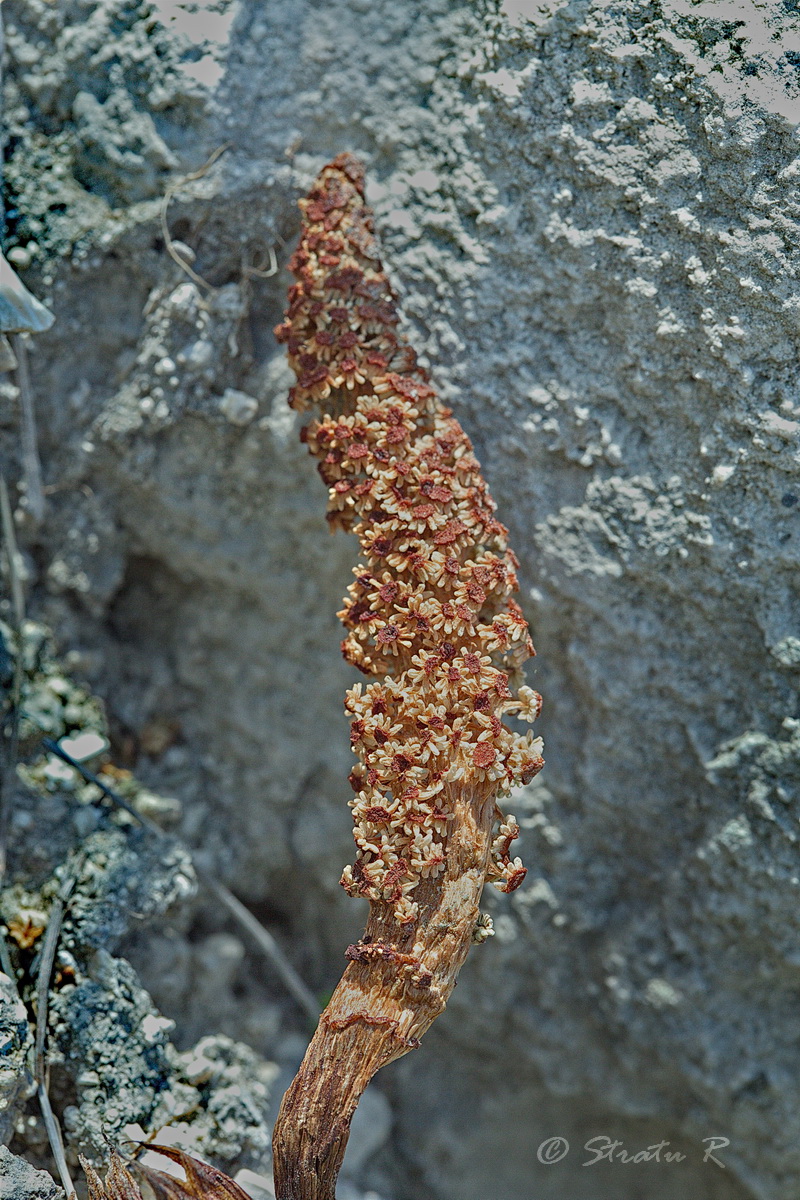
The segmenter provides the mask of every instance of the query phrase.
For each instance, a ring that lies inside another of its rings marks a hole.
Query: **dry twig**
[[[7,838],[12,798],[16,781],[23,660],[22,630],[25,617],[24,594],[18,568],[18,555],[9,495],[5,478],[0,474],[0,523],[6,555],[12,605],[12,622],[15,645],[14,660],[14,670],[9,710],[0,729],[2,740],[0,767],[0,887],[4,885],[6,873]]]
[[[57,1170],[68,1198],[73,1198],[75,1192],[66,1160],[59,1123],[50,1103],[48,1092],[46,1053],[47,1025],[50,981],[64,914],[67,902],[77,880],[80,867],[77,863],[67,871],[58,894],[50,909],[47,928],[40,956],[37,981],[36,1026],[34,1070],[37,1084],[37,1095]]]
[[[27,360],[27,350],[23,335],[45,331],[52,325],[54,318],[47,308],[30,293],[4,256],[0,253],[0,354],[3,371],[16,367],[20,398],[22,459],[29,512],[38,523],[44,515],[44,497],[37,444],[34,405]],[[13,337],[14,347],[13,352],[5,336]]]
[[[13,335],[14,354],[17,361],[17,376],[21,415],[21,431],[22,463],[26,489],[26,501],[28,510],[37,523],[43,520],[45,509],[45,502],[37,438],[34,401],[29,370],[25,335],[17,333]]]
[[[50,982],[63,920],[67,902],[77,882],[80,866],[77,862],[65,875],[60,889],[50,908],[47,926],[40,953],[36,993],[35,1075],[38,1085],[47,1087],[46,1053],[47,1021]]]
[[[41,1082],[36,1090],[51,1149],[59,1176],[63,1187],[69,1200],[75,1200],[76,1194],[66,1160],[60,1128],[57,1117],[53,1111],[45,1085]]]
[[[313,1027],[319,1018],[320,1007],[313,994],[299,976],[271,934],[238,899],[231,891],[203,870],[199,875],[206,886],[248,934],[271,962],[289,992],[309,1019]]]
[[[160,212],[160,222],[162,234],[167,251],[172,259],[194,282],[208,291],[214,293],[217,289],[196,272],[191,266],[179,253],[170,232],[168,221],[168,210],[170,201],[177,191],[189,183],[201,179],[226,150],[230,147],[231,143],[225,143],[217,148],[200,168],[176,181],[169,186],[165,192],[162,200]]]

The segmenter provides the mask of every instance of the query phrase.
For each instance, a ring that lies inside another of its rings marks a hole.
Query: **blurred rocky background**
[[[267,1197],[269,1122],[307,1041],[309,1026],[275,974],[197,882],[190,859],[218,875],[271,931],[322,1004],[365,917],[336,882],[351,854],[345,686],[335,611],[348,580],[354,546],[326,532],[323,491],[286,404],[288,373],[271,331],[282,312],[299,198],[322,163],[346,148],[364,157],[385,258],[415,343],[472,437],[522,565],[522,602],[539,651],[529,681],[544,694],[545,772],[514,803],[530,877],[513,897],[488,897],[498,936],[471,955],[448,1009],[416,1052],[382,1072],[365,1098],[340,1194],[389,1200],[636,1200],[795,1200],[800,1186],[800,836],[798,338],[800,331],[800,8],[791,0],[360,0],[5,0],[5,254],[57,320],[28,344],[46,502],[39,520],[24,491],[17,374],[0,375],[0,456],[12,493],[29,616],[25,639],[52,738],[93,730],[167,839],[154,838],[100,802],[32,738],[11,825],[12,873],[1,916],[19,932],[14,961],[29,967],[64,870],[77,871],[50,1011],[53,1098],[73,1153],[168,1125]],[[55,1197],[47,1145],[25,1072],[30,1012],[0,988],[0,1098],[9,1149],[0,1149],[0,1197]],[[603,1136],[634,1153],[666,1141],[683,1161],[596,1162],[583,1144]],[[537,1149],[554,1136],[571,1146],[558,1162]]]

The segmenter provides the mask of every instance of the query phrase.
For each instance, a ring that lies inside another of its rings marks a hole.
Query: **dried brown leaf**
[[[193,1194],[187,1190],[186,1184],[180,1180],[157,1169],[138,1164],[137,1168],[141,1173],[154,1194],[155,1200],[185,1200]]]
[[[88,1186],[89,1200],[107,1200],[107,1193],[102,1181],[86,1158],[79,1154],[79,1160],[88,1182]]]
[[[133,1177],[124,1165],[118,1154],[112,1149],[110,1159],[110,1167],[106,1177],[106,1186],[110,1196],[110,1200],[142,1200],[142,1194]]]
[[[155,1193],[158,1200],[250,1200],[246,1192],[225,1174],[217,1169],[192,1157],[182,1150],[153,1144],[150,1149],[169,1158],[183,1168],[186,1175],[186,1182],[180,1181],[157,1170],[139,1164],[138,1168]]]
[[[248,1196],[233,1180],[217,1169],[192,1157],[182,1150],[160,1145],[149,1145],[149,1149],[174,1161],[185,1171],[185,1182],[154,1168],[137,1163],[135,1168],[144,1178],[158,1200],[251,1200]],[[131,1174],[116,1151],[112,1149],[105,1184],[88,1161],[80,1155],[80,1162],[88,1182],[89,1200],[143,1200],[142,1193]]]
[[[104,1184],[91,1165],[82,1155],[78,1157],[88,1182],[89,1192],[89,1200],[143,1200],[142,1194],[138,1186],[116,1151],[112,1150],[110,1156],[110,1163]]]

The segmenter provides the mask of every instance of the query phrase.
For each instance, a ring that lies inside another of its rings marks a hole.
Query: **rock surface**
[[[162,1141],[246,1170],[269,1162],[268,1108],[279,1066],[262,1060],[251,1048],[218,1032],[181,1052],[170,1039],[176,1023],[160,1013],[129,962],[115,954],[124,939],[134,948],[133,931],[165,926],[173,932],[190,915],[198,884],[191,856],[180,840],[134,820],[137,810],[171,811],[169,804],[140,786],[133,775],[106,762],[94,764],[101,773],[89,782],[54,750],[93,750],[105,757],[107,730],[99,702],[71,681],[52,652],[46,630],[30,620],[23,628],[19,785],[10,807],[7,878],[0,893],[3,961],[9,974],[0,974],[0,1135],[42,1165],[47,1165],[47,1137],[33,1096],[33,1030],[38,1039],[40,1012],[38,971],[45,956],[45,933],[56,920],[58,932],[49,984],[44,1053],[52,1097],[66,1135],[68,1161],[77,1172],[77,1154],[88,1155],[98,1166],[107,1159],[109,1142],[124,1149],[150,1134]],[[217,965],[205,951],[213,936],[202,941],[198,958],[207,969]],[[0,624],[4,653],[13,655],[14,637]],[[97,780],[119,797],[120,805],[110,805]],[[213,981],[223,997],[227,981],[218,970]],[[181,1034],[186,1041],[190,1024],[184,1020]]]
[[[800,658],[797,329],[800,20],[792,5],[636,1],[288,0],[199,3],[6,0],[9,243],[24,281],[57,315],[31,353],[48,507],[42,526],[23,518],[20,533],[32,604],[107,704],[115,742],[147,784],[184,802],[180,833],[282,932],[298,967],[320,991],[332,987],[362,916],[335,884],[349,851],[346,729],[335,610],[348,579],[351,546],[325,533],[322,496],[284,401],[288,376],[270,330],[282,311],[286,276],[269,273],[297,232],[295,201],[323,160],[351,148],[366,159],[385,257],[419,347],[474,441],[522,564],[523,602],[540,654],[532,681],[545,696],[546,772],[516,804],[531,881],[510,900],[492,904],[498,935],[471,957],[450,1007],[419,1052],[384,1073],[396,1116],[392,1145],[362,1167],[362,1182],[404,1200],[509,1200],[522,1194],[670,1198],[694,1190],[717,1200],[795,1197],[800,1177],[794,1118],[800,1104],[797,674]],[[208,914],[194,930],[161,931],[132,956],[149,990],[194,1039],[210,1015],[187,1001],[202,939],[219,933]],[[273,1037],[256,968],[225,958],[224,1032],[265,1044]],[[665,1140],[687,1149],[687,1164],[606,1164],[607,1179],[581,1167],[584,1141],[605,1134],[633,1150]],[[10,375],[0,390],[0,446],[7,476],[19,478],[17,395]],[[561,1162],[541,1163],[535,1148],[556,1134],[574,1145]],[[702,1159],[710,1135],[727,1137],[723,1169]],[[223,145],[229,147],[202,177],[175,187]],[[161,223],[165,210],[178,259],[169,256]]]
[[[5,1200],[55,1200],[59,1197],[63,1197],[63,1192],[46,1172],[36,1170],[21,1158],[13,1155],[4,1145],[0,1145],[0,1199]]]
[[[21,1094],[25,1090],[27,1067],[27,1052],[30,1048],[30,1034],[26,1011],[9,976],[0,972],[0,1144],[7,1142],[13,1130],[15,1110]]]

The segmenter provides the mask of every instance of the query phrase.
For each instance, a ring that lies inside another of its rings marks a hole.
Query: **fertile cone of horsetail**
[[[370,900],[370,918],[363,938],[345,952],[350,962],[321,1020],[296,1078],[284,1097],[273,1138],[277,1200],[332,1200],[354,1108],[375,1070],[411,1050],[444,1007],[475,933],[481,893],[487,879],[506,893],[521,885],[526,870],[510,850],[519,826],[498,807],[499,799],[542,769],[541,739],[515,732],[502,720],[507,714],[532,723],[540,710],[541,698],[523,683],[520,667],[534,651],[521,610],[511,597],[517,587],[515,559],[467,435],[440,399],[399,331],[395,298],[378,258],[371,211],[365,206],[363,170],[356,158],[344,153],[324,168],[304,202],[302,238],[290,264],[295,276],[286,319],[276,330],[298,379],[290,398],[295,409],[316,413],[301,433],[329,490],[328,521],[357,536],[361,551],[340,617],[347,631],[342,654],[368,678],[346,694],[356,765],[350,775],[356,856],[341,878],[347,892]]]

